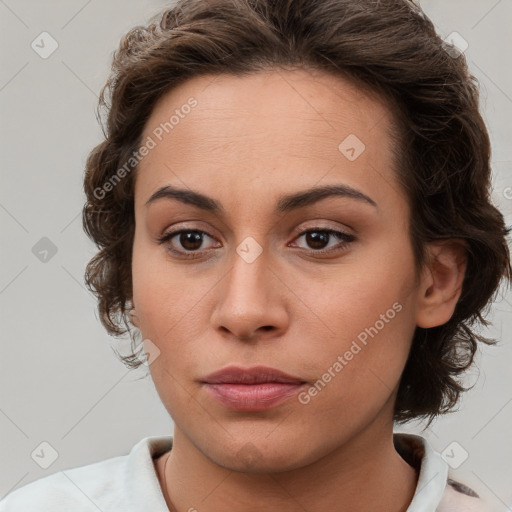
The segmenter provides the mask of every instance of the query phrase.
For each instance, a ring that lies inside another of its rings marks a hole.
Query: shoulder
[[[400,455],[412,466],[417,470],[419,475],[416,492],[407,512],[417,512],[427,510],[439,512],[491,512],[489,502],[482,494],[480,490],[476,490],[462,482],[451,473],[448,464],[439,452],[434,450],[426,438],[416,434],[394,433],[394,439],[395,447]]]
[[[0,503],[0,512],[70,512],[85,512],[102,510],[121,511],[137,510],[132,506],[142,499],[142,494],[153,493],[154,499],[146,499],[146,503],[158,502],[160,489],[153,465],[153,455],[170,446],[170,437],[149,437],[141,440],[134,446],[129,454],[111,458],[95,463],[58,472],[30,483],[8,494]],[[134,485],[136,481],[140,486]]]
[[[115,477],[124,471],[126,456],[120,456],[92,464],[58,472],[30,483],[12,492],[0,502],[0,512],[13,512],[18,511],[29,512],[33,511],[44,512],[56,512],[73,510],[75,512],[83,512],[93,510],[97,512],[98,508],[94,501],[99,499],[104,501],[116,491],[115,487],[119,485],[119,479]]]
[[[28,512],[37,510],[41,512],[46,511],[58,512],[71,509],[77,512],[97,510],[92,500],[96,496],[104,494],[106,489],[101,489],[115,474],[119,472],[123,464],[121,457],[89,465],[58,472],[30,483],[12,492],[0,502],[0,512],[8,512],[21,511]]]

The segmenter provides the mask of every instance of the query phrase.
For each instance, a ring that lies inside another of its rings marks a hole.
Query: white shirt
[[[127,455],[107,459],[103,461],[59,472],[30,483],[10,493],[0,503],[0,512],[139,512],[143,511],[168,512],[154,465],[154,459],[172,448],[172,436],[157,437],[147,437],[138,442]],[[426,439],[418,435],[394,433],[395,446],[403,458],[420,469],[415,495],[406,512],[486,512],[483,502],[469,487],[448,478],[448,466],[439,453],[435,452]],[[199,504],[195,506],[200,510]]]

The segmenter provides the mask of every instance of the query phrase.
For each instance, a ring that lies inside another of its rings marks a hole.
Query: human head
[[[400,421],[447,412],[454,406],[463,388],[457,378],[471,364],[478,341],[489,342],[473,329],[474,323],[486,324],[482,314],[505,275],[510,280],[510,264],[503,218],[490,201],[490,142],[478,108],[478,84],[468,72],[463,54],[457,58],[447,51],[432,24],[412,2],[401,0],[372,1],[334,0],[319,1],[191,0],[178,3],[147,27],[135,27],[123,39],[113,61],[112,73],[102,93],[100,106],[108,108],[106,139],[89,154],[84,186],[87,197],[83,218],[86,232],[101,250],[87,266],[87,285],[98,295],[100,318],[110,335],[124,335],[133,296],[132,253],[135,229],[134,195],[138,158],[129,160],[144,142],[141,136],[157,102],[167,93],[194,78],[210,74],[244,76],[278,66],[319,71],[344,78],[382,99],[393,113],[397,183],[401,186],[410,207],[410,239],[418,276],[428,262],[427,242],[456,239],[464,242],[467,260],[461,295],[451,318],[441,326],[415,329],[410,352],[397,395],[394,419]],[[105,186],[127,162],[129,170],[109,190]]]

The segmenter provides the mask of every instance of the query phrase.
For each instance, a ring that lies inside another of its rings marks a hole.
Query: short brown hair
[[[425,416],[431,419],[454,408],[464,388],[457,377],[473,363],[478,341],[493,345],[496,341],[476,334],[473,324],[489,325],[482,315],[505,276],[511,282],[510,255],[506,239],[509,233],[501,214],[490,201],[490,140],[479,110],[478,82],[468,71],[464,55],[457,56],[436,33],[434,25],[411,0],[182,0],[145,25],[135,27],[123,37],[113,57],[111,74],[100,95],[99,112],[107,111],[105,140],[93,149],[87,159],[84,186],[87,199],[83,209],[83,228],[100,250],[88,264],[85,277],[88,288],[96,294],[101,321],[111,335],[120,336],[131,330],[128,320],[132,294],[131,260],[134,232],[134,184],[137,165],[129,159],[141,144],[141,134],[157,100],[177,85],[193,77],[208,74],[244,75],[282,66],[323,71],[347,77],[384,97],[392,105],[399,131],[395,149],[397,178],[411,206],[411,239],[417,271],[426,263],[425,244],[430,241],[457,238],[467,242],[467,267],[461,295],[451,319],[443,325],[427,329],[416,327],[410,352],[401,380],[393,416],[398,423]],[[106,192],[103,186],[127,162],[131,162],[126,176]],[[122,358],[130,367],[138,364],[133,356]]]

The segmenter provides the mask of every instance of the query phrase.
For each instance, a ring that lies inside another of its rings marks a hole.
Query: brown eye
[[[202,233],[198,232],[182,232],[178,234],[178,240],[182,247],[188,250],[192,251],[200,249],[201,245],[202,245],[203,241]]]
[[[183,229],[164,234],[163,236],[158,239],[160,244],[165,244],[170,252],[185,257],[200,257],[202,252],[212,247],[208,248],[203,247],[203,244],[207,238],[214,239],[205,232],[198,230]]]
[[[318,249],[323,249],[328,243],[331,235],[325,232],[314,231],[310,231],[305,234],[305,238],[306,242],[311,248]]]
[[[312,252],[321,254],[326,252],[337,251],[346,249],[351,242],[355,241],[356,238],[352,235],[343,232],[330,229],[320,228],[313,228],[302,232],[297,238],[298,240],[303,236],[307,246],[305,249],[312,249]],[[334,245],[329,246],[330,242],[334,242]]]

